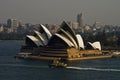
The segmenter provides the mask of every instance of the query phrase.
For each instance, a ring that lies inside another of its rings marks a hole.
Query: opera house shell
[[[37,55],[47,57],[52,57],[64,59],[69,60],[79,59],[79,58],[83,57],[96,55],[100,55],[102,54],[101,50],[101,46],[99,41],[97,42],[93,42],[95,43],[88,42],[88,43],[91,48],[90,48],[87,50],[81,35],[80,34],[76,34],[70,26],[71,25],[67,24],[64,20],[61,25],[60,26],[60,27],[54,35],[52,35],[48,29],[44,26],[41,23],[40,28],[40,30],[38,31],[34,31],[34,34],[32,35],[28,35],[26,36],[25,47],[24,45],[21,49],[21,52],[31,52],[33,56],[34,55]]]

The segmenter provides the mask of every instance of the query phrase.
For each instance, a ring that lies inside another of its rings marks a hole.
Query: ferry
[[[51,68],[59,68],[57,67],[62,68],[66,68],[67,66],[68,65],[64,63],[59,61],[60,60],[53,60],[53,63],[48,66]]]

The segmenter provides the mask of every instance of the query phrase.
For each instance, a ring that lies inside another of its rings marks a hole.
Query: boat
[[[48,66],[51,68],[66,68],[67,66],[68,65],[64,63],[59,61],[60,60],[53,60],[53,63]]]

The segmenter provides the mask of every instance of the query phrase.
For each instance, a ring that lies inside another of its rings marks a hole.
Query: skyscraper
[[[84,25],[84,20],[83,22],[84,19],[82,13],[81,13],[77,15],[77,21],[79,25],[79,27],[83,27]]]
[[[13,32],[15,28],[16,29],[19,25],[19,21],[15,19],[8,19],[7,21],[7,25],[11,30],[11,32]]]
[[[14,19],[8,19],[7,22],[7,26],[11,28],[14,27],[12,28],[17,27],[19,26],[19,24],[18,20]]]

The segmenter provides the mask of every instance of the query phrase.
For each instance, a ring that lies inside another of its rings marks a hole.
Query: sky
[[[84,17],[84,23],[87,24],[91,25],[97,21],[97,22],[101,22],[103,24],[116,25],[120,25],[120,0],[0,0],[0,23],[5,23],[9,17],[10,18],[21,20],[21,22],[25,23],[40,24],[46,24],[44,23],[51,24],[62,24],[60,23],[64,20],[67,21],[76,22],[77,17],[77,13],[78,14],[82,12],[82,13]]]

